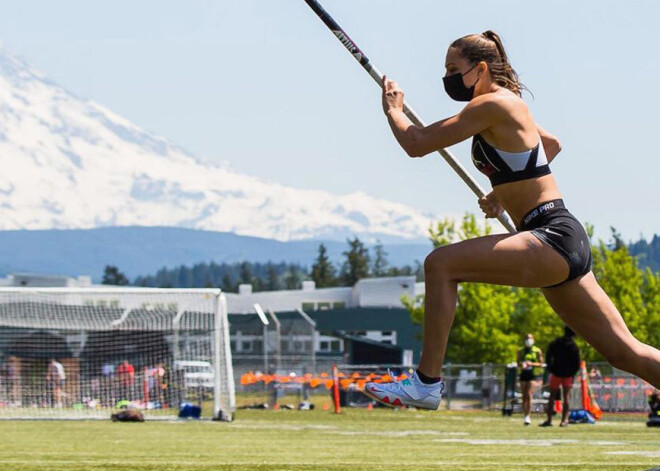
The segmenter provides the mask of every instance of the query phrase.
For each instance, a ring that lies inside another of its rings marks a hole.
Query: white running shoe
[[[524,418],[524,425],[526,425],[526,426],[531,424],[531,419],[529,415],[526,415]]]
[[[408,406],[424,409],[433,410],[437,410],[445,386],[443,382],[438,382],[434,384],[424,384],[418,377],[415,370],[407,379],[397,381],[394,374],[388,372],[393,379],[392,383],[366,383],[364,390],[365,394],[383,404],[391,407]]]

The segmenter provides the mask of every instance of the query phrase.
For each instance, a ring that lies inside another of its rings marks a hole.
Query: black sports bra
[[[480,134],[473,136],[472,147],[472,160],[477,169],[489,178],[492,186],[539,177],[551,173],[545,153],[539,135],[539,143],[532,149],[521,152],[508,152],[497,149],[486,142]]]

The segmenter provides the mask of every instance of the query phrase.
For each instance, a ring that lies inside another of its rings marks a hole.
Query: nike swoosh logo
[[[563,235],[550,229],[546,228],[545,231],[545,232],[556,235],[562,237],[563,237]]]

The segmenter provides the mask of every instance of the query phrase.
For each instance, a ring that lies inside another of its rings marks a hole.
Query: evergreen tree
[[[418,260],[415,260],[415,267],[414,274],[416,278],[416,281],[421,282],[425,280],[424,268],[423,264]]]
[[[194,287],[193,282],[192,271],[189,267],[181,266],[178,270],[177,283],[177,287],[187,288]]]
[[[342,279],[344,286],[353,286],[360,279],[369,277],[369,263],[370,259],[368,251],[363,242],[362,243],[357,236],[352,240],[347,240],[350,249],[342,254],[347,258],[342,268]]]
[[[260,277],[256,276],[254,278],[253,276],[251,283],[253,291],[254,292],[264,291],[266,289],[264,279]]]
[[[302,280],[303,274],[299,268],[295,265],[290,265],[287,273],[285,277],[285,288],[288,290],[293,290],[300,289]]]
[[[239,283],[244,284],[251,284],[253,280],[253,273],[251,264],[248,262],[241,262],[239,270]]]
[[[282,281],[285,274],[289,269],[289,265],[283,262],[276,264],[270,262],[266,264],[248,262],[228,264],[218,264],[214,262],[197,264],[191,267],[181,266],[170,269],[162,268],[154,275],[138,277],[135,281],[136,285],[148,287],[188,287],[219,286],[226,292],[235,292],[238,283],[252,283],[254,291],[274,289],[281,289]],[[303,272],[302,268],[298,265],[298,271]]]
[[[318,251],[318,255],[315,262],[312,267],[311,277],[318,288],[329,287],[335,286],[337,282],[336,275],[336,270],[330,261],[327,255],[327,250],[324,244],[320,243]]]
[[[104,271],[103,279],[102,280],[102,284],[109,285],[125,286],[130,284],[128,279],[116,266],[106,265]]]
[[[147,278],[139,277],[135,279],[134,285],[136,286],[145,287],[149,287]]]
[[[615,227],[610,226],[611,236],[612,236],[612,240],[610,244],[611,249],[615,251],[621,249],[621,248],[626,246],[626,245],[622,238],[620,233],[616,231]]]
[[[222,279],[221,290],[224,292],[234,292],[236,291],[236,287],[231,278],[230,274],[226,273],[223,277]]]
[[[275,291],[279,289],[280,284],[278,275],[276,269],[274,265],[269,263],[267,269],[267,280],[265,284],[266,291]]]
[[[629,252],[638,258],[640,267],[645,268],[649,268],[653,271],[660,272],[660,236],[656,234],[652,238],[650,243],[640,236],[640,240],[629,245]]]
[[[406,265],[402,267],[390,267],[387,271],[383,276],[392,276],[390,277],[399,276],[408,276],[415,275],[415,273],[411,267],[407,265]]]
[[[374,277],[380,277],[387,276],[388,272],[387,270],[388,262],[386,258],[388,254],[384,249],[383,245],[379,241],[374,247],[374,251],[375,255],[373,264],[371,272]]]

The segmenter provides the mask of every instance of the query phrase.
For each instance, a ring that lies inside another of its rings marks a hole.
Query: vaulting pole
[[[336,37],[362,66],[382,89],[382,82],[383,74],[371,63],[367,57],[351,39],[348,35],[328,13],[320,4],[317,0],[304,0]],[[439,149],[438,152],[468,186],[478,198],[485,196],[485,192],[478,183],[467,171],[451,152],[445,149]],[[413,109],[406,103],[404,103],[404,112],[409,119],[417,126],[423,127],[426,125]],[[498,218],[501,224],[511,233],[515,233],[516,229],[507,214],[503,212]]]

